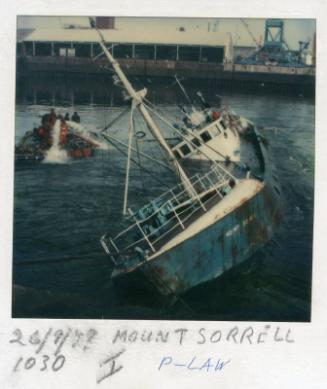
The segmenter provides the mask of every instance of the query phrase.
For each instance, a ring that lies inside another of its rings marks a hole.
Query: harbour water
[[[295,321],[310,321],[314,182],[314,101],[312,97],[286,93],[273,94],[263,88],[260,92],[244,91],[240,92],[213,88],[204,82],[187,86],[192,97],[199,89],[213,106],[221,99],[222,104],[256,123],[266,138],[278,172],[285,203],[285,217],[278,232],[269,244],[244,264],[221,277],[191,290],[176,304],[164,307],[147,295],[121,296],[109,280],[112,266],[98,242],[104,232],[117,233],[124,222],[122,214],[126,158],[116,150],[100,151],[92,158],[70,160],[65,164],[53,164],[26,162],[16,163],[15,172],[13,262],[13,317],[164,319]],[[78,111],[83,125],[98,132],[126,106],[119,88],[113,86],[107,79],[71,80],[60,79],[52,80],[45,79],[37,81],[19,80],[17,84],[16,123],[16,144],[26,131],[38,125],[41,115],[53,107],[61,113]],[[151,92],[148,98],[174,117],[180,114],[177,104],[185,102],[180,92],[170,81],[158,83],[154,80],[146,79],[147,86]],[[146,202],[143,191],[143,185],[150,189],[150,196],[159,194],[163,186],[133,167],[131,176],[129,204],[136,207]],[[126,142],[128,137],[128,115],[113,129],[115,136]],[[158,170],[149,164],[148,169],[165,182],[173,182],[172,174]],[[156,153],[151,142],[144,142],[142,146],[155,157]]]

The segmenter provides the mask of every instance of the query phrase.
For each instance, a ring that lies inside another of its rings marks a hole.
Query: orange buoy
[[[83,156],[86,157],[91,157],[92,155],[92,149],[90,148],[87,148],[83,149]]]
[[[81,158],[83,155],[81,150],[79,149],[75,149],[77,150],[72,150],[70,153],[71,157],[76,158]]]

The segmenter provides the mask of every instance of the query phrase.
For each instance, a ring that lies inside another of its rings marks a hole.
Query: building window
[[[33,42],[31,42],[27,41],[29,42],[24,42],[25,50],[26,55],[33,55]]]
[[[200,59],[200,47],[192,46],[179,46],[178,52],[179,52],[178,56],[180,61],[199,61]]]
[[[173,60],[175,61],[177,57],[177,46],[159,45],[157,45],[156,48],[156,59],[159,60]]]
[[[89,43],[74,43],[75,53],[76,57],[88,57],[88,59],[91,55],[91,44]]]
[[[35,45],[35,55],[38,56],[51,56],[51,43],[36,42]]]
[[[118,44],[119,45],[115,45],[113,50],[115,59],[116,58],[123,58],[121,59],[128,58],[132,58],[133,50],[133,49],[132,45]]]
[[[67,48],[66,51],[66,55],[69,57],[75,57],[75,48]]]
[[[201,62],[218,63],[222,63],[223,61],[224,54],[224,50],[223,48],[211,47],[207,47],[205,46],[201,48]]]
[[[190,147],[186,144],[184,144],[184,145],[180,147],[180,150],[185,157],[187,155],[192,152],[191,151]]]
[[[19,42],[17,42],[16,49],[17,56],[20,56],[24,54],[23,45],[23,43]]]
[[[71,43],[69,42],[62,42],[60,43],[54,43],[54,55],[58,56],[61,55],[60,52],[60,50],[62,54],[63,52],[64,51],[60,49],[66,49],[71,48]]]
[[[135,58],[138,59],[154,59],[154,51],[155,53],[154,45],[135,45]]]
[[[98,56],[96,55],[101,55],[99,54],[104,52],[103,51],[102,47],[98,44],[95,44],[94,42],[93,47],[93,57]],[[112,53],[112,43],[106,43],[106,46],[111,53]],[[103,56],[103,58],[105,57],[104,53],[101,57],[102,58]]]
[[[204,131],[204,132],[200,134],[200,135],[202,139],[205,143],[211,140],[212,138],[210,134],[209,135],[208,131]]]
[[[75,49],[73,48],[59,48],[59,56],[62,57],[75,57]]]

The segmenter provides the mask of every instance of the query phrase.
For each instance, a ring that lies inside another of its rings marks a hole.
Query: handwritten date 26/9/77
[[[24,347],[29,345],[35,347],[35,353],[38,354],[47,347],[52,349],[54,355],[56,356],[60,353],[64,346],[70,345],[71,348],[76,349],[80,349],[84,351],[88,350],[91,346],[98,334],[97,330],[90,328],[85,331],[69,328],[64,330],[62,329],[54,329],[51,327],[42,333],[40,330],[36,330],[28,334],[25,334],[18,328],[13,331],[13,335],[9,342],[9,343],[18,345]]]
[[[41,371],[52,371],[57,372],[64,366],[66,359],[63,353],[64,347],[70,347],[75,350],[85,352],[91,347],[99,333],[94,328],[90,328],[84,331],[77,329],[70,328],[64,329],[55,329],[50,326],[47,330],[41,331],[37,330],[25,334],[18,328],[14,330],[9,343],[17,347],[22,350],[34,348],[34,354],[26,357],[20,356],[16,361],[14,365],[13,372],[17,372],[25,370],[37,369]]]

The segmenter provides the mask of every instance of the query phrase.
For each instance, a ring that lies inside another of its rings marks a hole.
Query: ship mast
[[[97,29],[96,29],[101,39],[99,43],[104,53],[108,59],[120,80],[124,86],[129,95],[133,100],[136,106],[139,110],[148,126],[151,131],[152,135],[156,138],[161,146],[167,154],[170,160],[173,164],[175,168],[176,172],[180,178],[183,185],[188,194],[192,197],[198,196],[196,192],[188,178],[185,172],[177,160],[173,152],[166,141],[162,135],[159,127],[154,121],[143,103],[143,98],[145,94],[145,91],[141,91],[137,92],[133,87],[125,75],[121,68],[119,64],[114,58],[110,52],[106,47],[104,38],[101,32]]]

